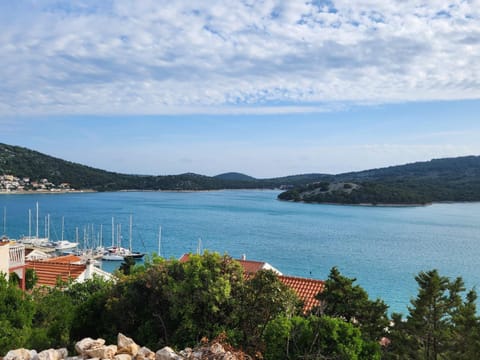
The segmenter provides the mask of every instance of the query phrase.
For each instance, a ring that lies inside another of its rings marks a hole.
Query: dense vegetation
[[[20,147],[0,144],[0,175],[7,174],[19,177],[28,177],[34,180],[45,178],[56,184],[67,182],[75,189],[90,189],[100,191],[131,190],[209,190],[222,189],[283,188],[290,189],[279,195],[279,199],[284,200],[322,203],[365,204],[423,204],[442,201],[480,201],[480,157],[474,156],[435,160],[404,165],[336,175],[316,174],[306,174],[267,179],[258,179],[239,173],[226,173],[211,177],[190,173],[162,176],[121,174],[97,169],[62,160]]]
[[[68,183],[75,189],[90,189],[100,191],[131,190],[204,190],[254,188],[273,188],[285,185],[299,185],[318,180],[325,176],[317,174],[310,174],[269,179],[256,179],[243,174],[233,173],[223,174],[213,177],[205,176],[192,173],[188,173],[177,175],[153,176],[149,175],[132,175],[110,172],[66,161],[24,148],[0,143],[0,175],[7,174],[22,178],[28,177],[35,181],[44,178],[55,184]]]
[[[207,253],[201,256],[195,255],[186,263],[158,258],[148,259],[144,265],[136,266],[126,263],[122,265],[123,272],[115,283],[94,279],[82,284],[62,284],[50,289],[37,289],[24,295],[13,282],[8,283],[0,276],[0,355],[11,349],[21,347],[41,349],[66,346],[71,348],[74,341],[87,336],[104,338],[111,343],[119,331],[156,350],[166,344],[179,348],[197,343],[203,338],[213,338],[221,333],[232,345],[268,359],[475,359],[480,352],[480,323],[476,309],[476,294],[473,289],[464,296],[465,289],[461,278],[451,280],[438,274],[436,270],[420,273],[416,278],[419,287],[418,294],[412,301],[406,318],[394,313],[391,319],[387,316],[387,306],[380,300],[371,300],[362,288],[333,268],[325,284],[325,289],[318,297],[322,305],[305,315],[296,297],[271,271],[262,271],[246,279],[239,264],[226,255]]]
[[[470,156],[450,159],[441,159],[373,170],[336,175],[329,180],[296,187],[280,194],[279,199],[283,200],[322,203],[362,204],[425,204],[433,202],[450,201],[480,201],[480,157]]]

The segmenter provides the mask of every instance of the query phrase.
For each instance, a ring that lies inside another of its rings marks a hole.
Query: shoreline
[[[79,193],[93,193],[97,192],[97,191],[89,189],[85,190],[64,190],[54,191],[44,190],[36,191],[38,190],[32,191],[25,190],[17,191],[0,191],[0,195],[26,195],[43,194],[53,194],[51,195],[58,194]]]
[[[427,203],[413,203],[409,204],[395,203],[380,203],[376,204],[372,203],[360,203],[356,204],[324,202],[310,202],[289,200],[285,200],[276,198],[276,200],[286,202],[307,204],[316,205],[354,206],[359,207],[389,207],[394,208],[421,207],[425,207],[437,204],[476,203],[480,202],[479,200],[465,201],[435,201]],[[240,190],[249,191],[261,191],[278,190],[280,189],[252,188],[241,188],[237,189],[223,188],[221,189],[197,190],[156,190],[128,189],[109,191],[103,191],[106,192],[118,192],[122,193],[133,192],[164,192],[185,193],[204,192],[227,191],[236,191]],[[55,195],[65,194],[98,193],[103,192],[90,189],[85,189],[83,190],[70,190],[50,191],[46,190],[38,191],[0,191],[0,196],[5,195],[33,195],[37,194],[42,195],[48,194]]]

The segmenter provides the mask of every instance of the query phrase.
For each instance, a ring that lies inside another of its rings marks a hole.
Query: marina
[[[113,215],[115,234],[118,223],[128,233],[131,214],[135,216],[132,228],[132,249],[147,254],[160,253],[167,258],[178,258],[186,252],[196,253],[200,237],[203,249],[227,254],[240,259],[244,253],[247,259],[268,262],[283,273],[316,279],[326,279],[332,266],[337,266],[344,275],[357,278],[357,283],[366,289],[372,298],[381,297],[390,307],[390,311],[405,312],[410,300],[417,293],[414,276],[419,272],[435,268],[444,276],[454,277],[462,276],[468,288],[480,285],[478,266],[480,234],[480,203],[434,204],[430,206],[403,208],[314,205],[277,201],[278,190],[235,190],[206,192],[121,192],[53,195],[9,195],[0,197],[0,209],[7,208],[7,232],[9,237],[19,239],[29,233],[28,209],[34,209],[36,201],[40,204],[41,214],[49,214],[54,223],[60,225],[60,219],[65,216],[65,239],[79,239],[80,248],[94,249],[111,245]],[[102,261],[102,268],[112,272],[122,261]],[[159,226],[161,226],[161,250],[159,250]],[[128,243],[127,236],[121,240],[122,247]],[[45,218],[39,215],[41,229]],[[52,230],[52,237],[56,240],[56,232]]]

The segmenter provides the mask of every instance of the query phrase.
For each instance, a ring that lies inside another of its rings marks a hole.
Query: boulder
[[[77,353],[83,356],[86,355],[86,351],[93,348],[97,348],[102,346],[106,343],[104,339],[99,339],[95,340],[91,338],[85,338],[75,344],[75,349]]]
[[[12,350],[7,353],[4,357],[3,359],[6,360],[33,360],[33,356],[36,355],[36,351],[34,355],[30,350],[24,348],[20,348],[18,349]]]
[[[136,355],[135,354],[134,360],[155,360],[155,353],[146,347],[141,347],[143,348],[140,348]]]
[[[114,356],[114,360],[132,360],[132,355],[124,353],[125,354],[118,354]]]
[[[45,350],[38,353],[38,360],[59,360],[66,359],[68,356],[68,352],[66,348],[58,349],[58,350],[51,348],[52,349]]]
[[[106,346],[104,345],[96,348],[92,348],[85,351],[85,355],[90,358],[111,359],[115,357],[117,350],[117,346],[115,345],[110,345]]]
[[[167,346],[157,351],[155,355],[155,359],[158,360],[182,360],[185,358],[175,353],[175,351],[174,350]]]
[[[120,333],[119,333],[117,337],[117,341],[118,349],[117,353],[122,354],[129,354],[133,356],[135,356],[138,352],[140,348],[140,346],[135,343],[132,339]]]

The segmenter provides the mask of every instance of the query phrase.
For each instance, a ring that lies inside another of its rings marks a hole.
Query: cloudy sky
[[[261,177],[310,172],[336,173],[441,157],[480,153],[480,1],[403,0],[235,1],[43,0],[0,0],[0,142],[23,146],[73,161],[120,172],[159,174],[172,174],[190,171],[210,175],[228,171],[238,171]]]

